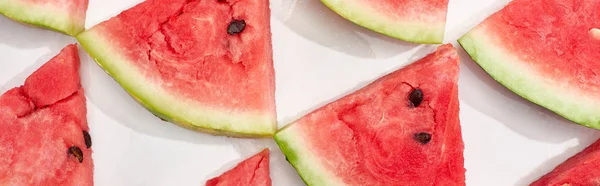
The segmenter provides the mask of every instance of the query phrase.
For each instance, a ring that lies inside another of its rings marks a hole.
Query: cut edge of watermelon
[[[318,158],[313,154],[311,150],[305,148],[306,146],[303,141],[301,134],[297,134],[297,130],[290,130],[298,122],[294,122],[289,124],[280,130],[274,135],[274,139],[282,151],[286,156],[286,160],[294,167],[304,182],[308,185],[345,185],[343,181],[339,180],[332,173],[325,171],[328,169],[321,167],[321,163],[318,162]],[[298,157],[302,155],[302,159]]]
[[[270,113],[259,114],[253,113],[242,113],[232,114],[189,103],[190,101],[181,100],[170,94],[163,91],[152,83],[147,82],[146,78],[142,77],[133,66],[123,65],[129,63],[122,54],[113,50],[111,45],[107,43],[102,35],[93,31],[88,30],[78,35],[77,39],[83,47],[100,67],[121,85],[134,99],[148,110],[158,117],[169,121],[185,128],[215,135],[222,135],[236,137],[247,137],[249,138],[262,137],[268,138],[273,136],[277,130],[277,122],[272,119],[276,117]],[[240,126],[239,123],[252,123]]]
[[[81,19],[84,21],[78,21],[77,18],[72,18],[62,10],[39,6],[21,1],[0,1],[0,14],[19,22],[32,26],[44,28],[63,33],[71,36],[75,36],[85,30],[85,18]]]
[[[321,0],[322,3],[341,16],[350,21],[356,24],[385,35],[398,39],[414,43],[429,44],[440,44],[443,42],[445,31],[445,22],[441,22],[436,24],[424,23],[420,23],[400,22],[391,20],[387,17],[373,10],[369,10],[360,4],[352,1],[330,0]]]
[[[518,95],[559,115],[573,122],[592,128],[600,129],[600,113],[596,111],[600,110],[600,104],[596,101],[581,97],[582,93],[556,88],[548,85],[536,76],[536,72],[529,71],[522,65],[527,63],[513,57],[509,52],[495,44],[486,31],[485,27],[479,26],[458,39],[459,43],[476,63],[494,79],[507,88]],[[532,93],[546,92],[544,94],[532,94]]]

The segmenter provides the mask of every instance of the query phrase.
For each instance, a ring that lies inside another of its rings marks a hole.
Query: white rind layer
[[[37,4],[33,4],[18,0],[0,0],[0,13],[12,19],[28,24],[47,28],[64,33],[69,35],[74,36],[85,30],[83,21],[78,22],[77,19],[86,19],[84,18],[80,18],[70,17],[64,10],[56,9],[50,6],[42,6]]]
[[[295,123],[291,123],[276,134],[274,138],[277,143],[286,156],[287,160],[293,165],[301,177],[307,185],[313,185],[317,186],[321,185],[334,186],[339,186],[348,185],[339,179],[332,173],[327,171],[319,160],[319,159],[305,142],[301,129],[295,128]]]
[[[474,60],[489,74],[500,83],[517,94],[530,101],[546,108],[572,121],[591,128],[600,128],[600,102],[596,99],[593,99],[599,95],[589,95],[589,92],[580,92],[576,85],[569,84],[565,82],[553,81],[538,72],[534,71],[535,68],[526,65],[529,64],[543,64],[540,62],[525,62],[512,55],[510,51],[501,47],[505,45],[496,40],[494,36],[489,34],[494,32],[488,31],[485,25],[480,25],[460,38],[458,41]]]
[[[357,24],[383,34],[399,39],[415,43],[436,44],[441,44],[443,41],[445,29],[445,20],[441,21],[425,21],[421,22],[417,21],[400,21],[385,15],[380,12],[362,4],[358,1],[348,0],[320,0],[328,7],[343,17]]]

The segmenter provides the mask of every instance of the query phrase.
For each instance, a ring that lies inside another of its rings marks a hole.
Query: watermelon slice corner
[[[270,176],[269,149],[265,148],[260,152],[245,160],[239,163],[233,168],[218,176],[214,178],[209,179],[205,184],[207,186],[271,186],[272,182]]]
[[[514,0],[497,12],[493,14],[466,34],[457,40],[475,62],[494,79],[518,95],[536,104],[546,108],[569,120],[587,127],[600,129],[600,72],[600,40],[594,37],[594,28],[600,28],[600,1],[594,0],[584,1]]]
[[[62,51],[31,74],[26,80],[25,85],[13,88],[0,96],[0,185],[53,185],[80,186],[93,185],[93,176],[94,166],[92,156],[92,142],[87,120],[86,100],[83,89],[80,84],[79,65],[80,61],[77,55],[77,48],[74,43],[65,47]]]
[[[380,78],[367,86],[313,111],[278,131],[274,137],[276,142],[307,185],[412,185],[416,186],[427,185],[465,185],[465,173],[463,153],[464,148],[459,118],[458,86],[459,58],[454,47],[448,43],[439,47],[437,51],[414,63]]]
[[[571,157],[551,171],[537,180],[530,184],[530,186],[547,186],[551,185],[562,186],[585,186],[600,185],[600,169],[597,168],[600,166],[600,140],[598,140],[586,148],[582,151]]]
[[[270,12],[268,0],[207,1],[193,0],[155,0],[142,2],[110,19],[95,26],[78,35],[77,39],[94,60],[128,92],[132,97],[156,116],[189,129],[212,134],[239,137],[271,137],[277,130],[275,106],[275,81],[272,54],[270,26]]]
[[[415,43],[434,44],[441,44],[443,41],[446,23],[448,4],[449,0],[320,0],[327,6],[335,12],[350,21],[366,28],[391,37]]]
[[[71,36],[75,36],[85,30],[85,21],[88,4],[88,0],[0,0],[0,13],[13,20],[29,25],[51,29]]]

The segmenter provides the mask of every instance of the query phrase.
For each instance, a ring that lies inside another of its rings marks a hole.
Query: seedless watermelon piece
[[[276,120],[274,95],[275,87],[271,44],[269,2],[265,0],[147,0],[80,34],[77,38],[90,55],[134,98],[157,116],[190,129],[221,135],[248,137],[272,136],[276,130]]]
[[[80,63],[76,44],[71,44],[66,47],[56,56],[28,77],[25,82],[24,89],[27,94],[37,107],[41,107],[52,104],[72,94],[80,88],[79,67]]]
[[[56,100],[51,104],[36,108],[34,102],[23,86],[9,90],[0,97],[0,185],[71,185],[76,186],[93,185],[93,165],[90,135],[86,117],[86,104],[83,89],[79,87],[67,94],[62,91],[49,90],[43,87],[39,89],[35,87],[29,87],[36,93],[45,92],[47,97],[39,97],[44,94],[35,95],[44,100]],[[76,55],[65,55],[76,45],[69,45],[61,53],[34,72],[29,78],[52,71],[56,74],[69,74],[73,77],[62,76],[67,84],[72,79],[79,79],[79,73],[70,73],[73,63],[64,63],[64,61],[72,61],[79,62]],[[61,87],[61,83],[55,83],[56,89],[70,89],[70,87]],[[56,78],[54,82],[59,82]]]
[[[271,186],[270,170],[269,165],[269,149],[265,149],[260,152],[249,158],[241,162],[231,169],[219,176],[211,179],[206,182],[205,186]]]
[[[376,185],[380,186],[393,185],[465,185],[465,170],[463,166],[463,144],[458,114],[459,108],[457,83],[459,68],[459,59],[453,45],[447,44],[439,47],[437,51],[414,63],[385,76],[359,90],[314,111],[276,132],[275,139],[289,161],[296,169],[307,185]]]
[[[530,186],[589,186],[600,185],[600,169],[597,168],[600,166],[600,139],[585,149],[556,167],[553,171],[545,175],[538,180],[534,181]]]
[[[600,128],[600,71],[600,40],[594,38],[592,29],[600,27],[600,1],[594,0],[589,1],[571,0],[562,1],[554,0],[515,0],[499,11],[489,17],[483,22],[458,40],[463,47],[480,66],[496,80],[517,94],[566,118],[587,127]]]
[[[4,93],[0,98],[0,105],[4,106],[6,110],[3,111],[16,117],[20,117],[28,114],[35,109],[35,104],[30,100],[25,92],[22,87],[18,87],[10,90]]]
[[[54,30],[73,36],[85,30],[85,22],[88,0],[0,0],[0,13],[10,18],[21,22]]]
[[[343,17],[357,24],[380,33],[406,41],[418,43],[440,43],[443,41],[445,29],[448,4],[448,0],[321,0],[324,4]]]

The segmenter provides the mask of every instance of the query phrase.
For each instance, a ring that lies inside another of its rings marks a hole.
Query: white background
[[[134,101],[80,48],[82,80],[88,100],[88,115],[93,141],[96,185],[202,185],[207,179],[218,175],[264,147],[272,148],[271,175],[274,185],[282,186],[303,185],[293,168],[286,161],[273,140],[253,140],[216,137],[187,130],[157,119]],[[573,124],[550,112],[519,97],[497,83],[476,65],[454,41],[489,15],[504,6],[510,0],[450,0],[448,20],[445,41],[453,43],[459,50],[462,60],[459,84],[460,88],[461,120],[465,145],[465,166],[467,170],[467,185],[486,186],[527,185],[591,143],[600,136],[600,132]],[[433,50],[436,46],[411,44],[380,35],[346,21],[315,0],[272,0],[272,31],[277,84],[277,110],[280,127],[316,108],[356,89],[383,75],[422,57]],[[0,82],[2,91],[21,84],[28,75],[70,43],[75,43],[75,39],[54,32],[23,26],[0,16]],[[87,28],[111,17],[123,10],[136,4],[141,0],[90,0],[87,22]]]

